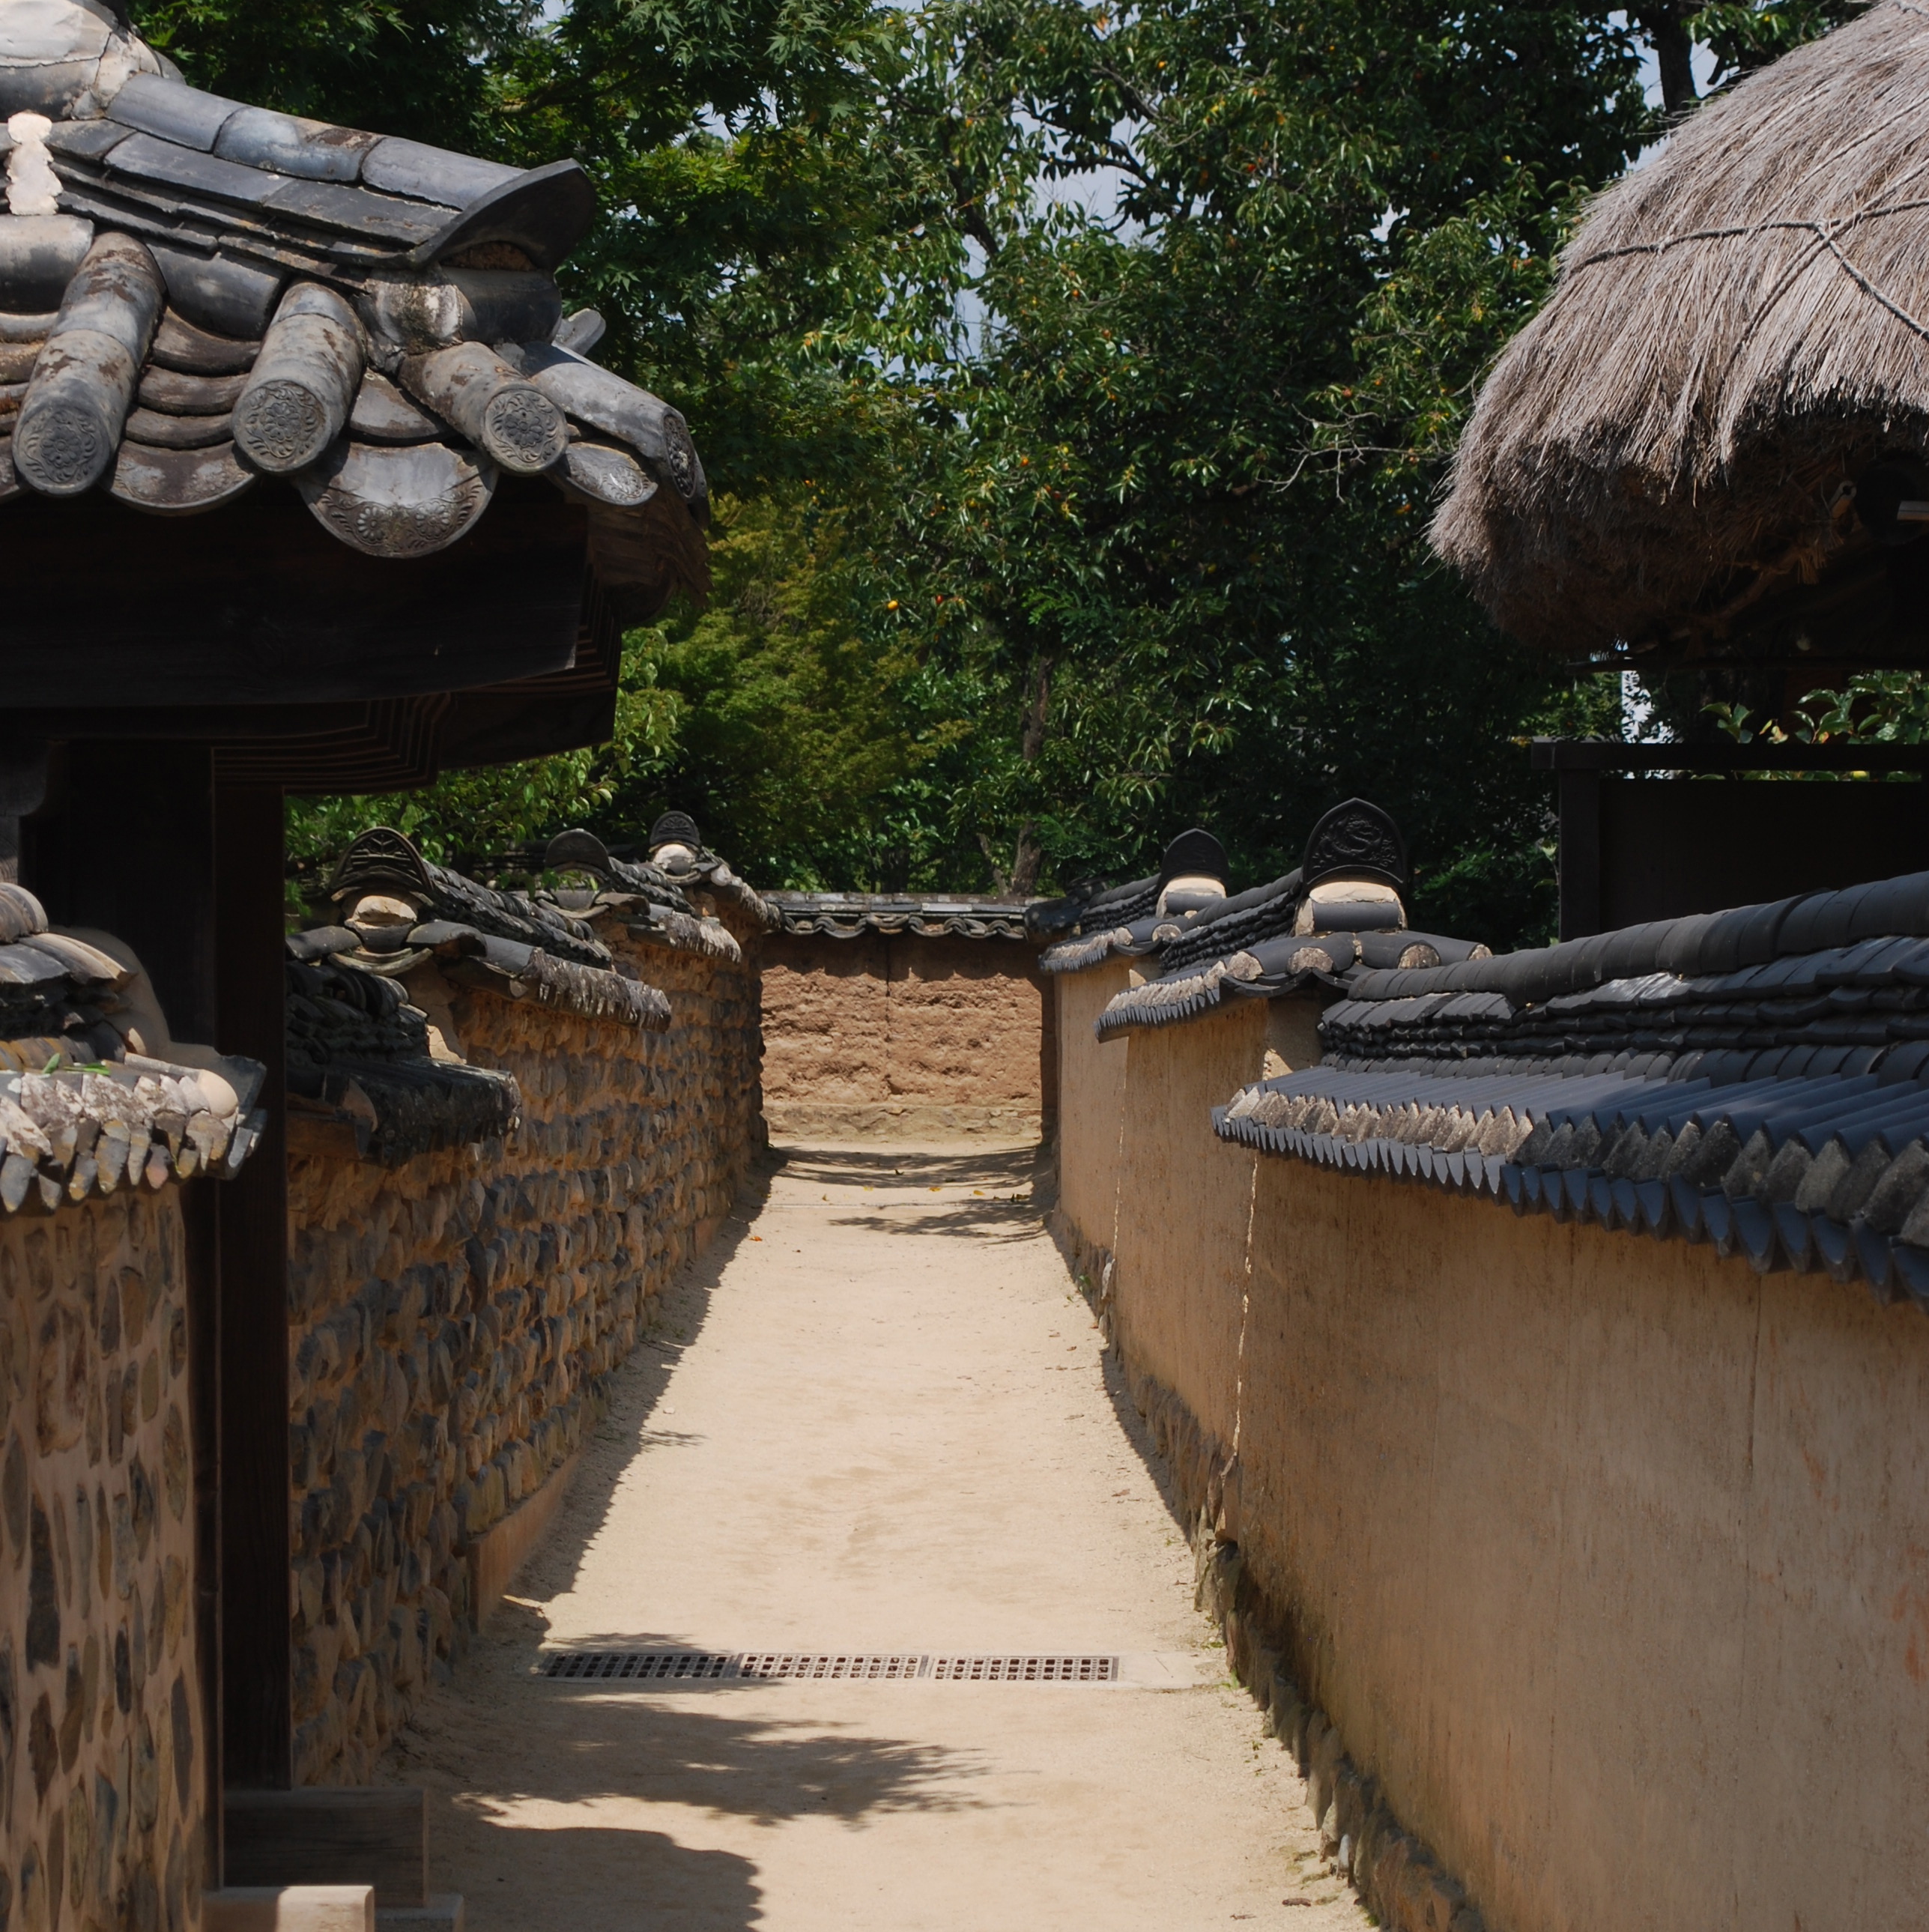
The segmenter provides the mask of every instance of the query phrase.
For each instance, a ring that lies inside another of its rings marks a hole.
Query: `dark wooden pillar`
[[[1559,939],[1565,940],[1591,936],[1602,930],[1601,773],[1599,770],[1564,766],[1558,770]]]
[[[224,1753],[227,1784],[237,1789],[286,1790],[292,1781],[290,1497],[282,797],[278,788],[220,788],[214,811],[218,920],[218,1041],[223,1051],[260,1060],[268,1070],[258,1102],[267,1117],[264,1136],[237,1178],[223,1185],[219,1196],[223,1480],[221,1496]]]
[[[211,754],[205,746],[170,742],[80,742],[62,747],[50,793],[44,746],[11,760],[10,786],[0,783],[0,841],[11,844],[13,813],[34,813],[19,843],[22,880],[41,898],[55,924],[100,928],[131,946],[146,969],[172,1036],[202,1044],[216,1040],[214,795]],[[204,1883],[218,1883],[221,1858],[220,1496],[218,1183],[196,1180],[184,1190],[196,1543],[195,1640],[202,1684],[202,1771],[207,1822]]]
[[[25,882],[41,897],[54,923],[101,928],[131,946],[141,959],[173,1036],[185,1041],[208,1042],[214,1037],[213,797],[212,755],[206,746],[168,742],[75,742],[67,747],[61,784],[22,848]]]

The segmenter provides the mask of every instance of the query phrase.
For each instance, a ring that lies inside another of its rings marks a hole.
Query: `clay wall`
[[[0,1224],[0,1922],[35,1932],[126,1925],[149,1932],[197,1932],[204,1861],[205,1723],[194,1625],[194,1501],[188,1413],[188,1336],[181,1193],[172,1186],[158,1194],[122,1194]]]
[[[758,1081],[758,992],[754,967],[636,946],[628,962],[671,998],[670,1030],[653,1035],[450,984],[430,964],[409,975],[409,994],[471,1063],[514,1073],[524,1097],[522,1126],[508,1138],[422,1155],[393,1168],[356,1157],[351,1136],[291,1136],[291,1368],[296,1782],[365,1782],[382,1742],[452,1659],[479,1612],[477,1579],[500,1576],[488,1552],[514,1533],[506,1519],[563,1471],[601,1408],[605,1377],[632,1348],[663,1286],[715,1233],[762,1138]]]
[[[764,1097],[772,1132],[783,1138],[944,1138],[970,1136],[1018,1139],[1048,1134],[1056,1098],[1056,1014],[1030,944],[1018,940],[866,934],[852,938],[776,933],[763,942]]]
[[[1053,977],[1058,1039],[1058,1196],[1060,1213],[1097,1248],[1109,1252],[1115,1232],[1118,1162],[1128,1047],[1124,1040],[1101,1042],[1093,1034],[1093,1023],[1112,998],[1127,985],[1127,969],[1122,962],[1109,962],[1082,973]]]
[[[1762,1276],[1710,1249],[1564,1225],[1378,1176],[1354,1176],[1216,1143],[1205,1109],[1258,1070],[1255,1022],[1238,1013],[1130,1037],[1111,1330],[1199,1527],[1209,1602],[1224,1612],[1232,1659],[1313,1770],[1314,1798],[1384,1923],[1516,1932],[1672,1932],[1672,1928],[1916,1925],[1929,1895],[1929,1844],[1916,1828],[1929,1784],[1929,1321],[1816,1274]]]

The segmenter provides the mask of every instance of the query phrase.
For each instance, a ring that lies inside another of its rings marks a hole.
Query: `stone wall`
[[[32,1932],[112,1926],[151,1932],[196,1932],[204,1860],[204,1722],[194,1622],[194,1511],[188,1412],[188,1336],[181,1192],[171,1186],[159,1194],[122,1194],[0,1225],[0,1924]]]
[[[633,1348],[659,1291],[716,1230],[761,1139],[755,967],[626,943],[619,929],[608,943],[672,1002],[669,1032],[650,1034],[451,984],[431,963],[407,976],[408,994],[466,1060],[514,1075],[524,1102],[520,1130],[502,1140],[418,1156],[393,1168],[357,1157],[347,1132],[291,1135],[291,1438],[292,1441],[296,1775],[297,1784],[366,1782],[376,1754],[433,1678],[446,1672],[478,1607],[471,1599],[471,1555],[486,1534],[568,1461],[601,1407],[607,1375]]]
[[[772,1132],[786,1138],[998,1137],[1017,1139],[1048,1136],[1056,1103],[1056,1015],[1032,944],[1020,940],[867,933],[854,938],[776,933],[763,943],[766,1104]]]
[[[1929,1801],[1929,1322],[1817,1274],[1760,1275],[1706,1246],[1640,1241],[1382,1178],[1349,1175],[1216,1142],[1205,1114],[1264,1057],[1263,1021],[1233,1012],[1100,1050],[1126,1054],[1114,1244],[1064,1224],[1197,1528],[1202,1600],[1222,1620],[1232,1658],[1306,1770],[1330,1847],[1388,1925],[1534,1932],[1919,1924],[1929,1890],[1929,1844],[1916,1824]],[[1065,1202],[1105,1198],[1097,1163],[1064,1187]]]

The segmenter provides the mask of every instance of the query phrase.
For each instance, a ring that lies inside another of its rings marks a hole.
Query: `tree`
[[[538,764],[454,774],[412,797],[291,801],[290,850],[310,868],[376,819],[398,821],[439,856],[504,848],[580,820],[624,838],[660,795],[701,802],[746,862],[806,879],[870,867],[904,830],[866,830],[860,802],[906,774],[944,735],[899,709],[885,672],[896,646],[832,622],[824,586],[838,582],[836,526],[858,509],[896,412],[890,397],[848,380],[848,368],[922,310],[945,326],[965,250],[934,196],[947,190],[924,156],[880,133],[885,99],[914,113],[922,83],[906,67],[904,20],[864,0],[578,0],[552,23],[528,0],[143,0],[136,22],[198,84],[286,110],[532,164],[573,154],[596,181],[602,218],[562,274],[566,296],[599,305],[612,326],[598,358],[675,400],[692,418],[717,500],[718,598],[707,616],[686,610],[628,640],[616,740]],[[929,695],[930,682],[908,665],[895,672]],[[866,319],[862,344],[844,328],[852,314]],[[787,811],[775,795],[781,782],[796,788]]]
[[[532,35],[538,8],[532,0],[133,0],[131,20],[149,43],[176,60],[196,85],[251,103],[484,154],[500,152],[494,105],[495,76],[517,58]]]
[[[926,64],[950,77],[952,113],[932,134],[974,219],[982,345],[916,377],[928,435],[904,444],[897,519],[873,557],[886,605],[929,660],[970,666],[1002,704],[951,805],[1012,881],[1144,866],[1166,833],[1196,818],[1222,830],[1248,879],[1287,868],[1320,808],[1351,790],[1379,797],[1404,821],[1420,868],[1422,916],[1505,944],[1551,929],[1550,802],[1516,741],[1537,729],[1612,728],[1618,692],[1523,657],[1492,630],[1426,550],[1421,529],[1480,371],[1546,292],[1554,254],[1584,194],[1614,176],[1663,127],[1641,96],[1642,34],[1621,15],[1593,7],[1162,0],[1117,9],[1070,0],[958,0],[925,16]],[[1825,24],[1840,9],[1773,5],[1702,9],[1684,27],[1734,67]],[[1098,178],[1113,184],[1114,207],[1096,215],[1011,186]]]
[[[295,106],[531,161],[573,152],[598,179],[604,214],[569,278],[610,318],[610,359],[686,409],[728,514],[721,524],[718,602],[632,638],[624,675],[631,736],[545,773],[466,774],[409,810],[531,836],[564,808],[631,837],[657,802],[695,802],[770,880],[1031,887],[1138,868],[1180,823],[1214,823],[1249,880],[1287,868],[1320,808],[1350,790],[1378,796],[1403,820],[1421,871],[1421,915],[1502,944],[1547,931],[1552,911],[1550,802],[1514,741],[1532,730],[1612,724],[1614,692],[1568,682],[1500,640],[1424,547],[1426,515],[1482,368],[1540,299],[1573,211],[1664,128],[1640,86],[1648,44],[1679,108],[1678,36],[1714,55],[1718,85],[1846,12],[1846,0],[1610,9],[1570,0],[938,0],[913,15],[843,0],[576,0],[549,25],[506,0],[327,8],[304,0],[151,0],[145,14],[196,77]],[[376,72],[410,34],[446,87]],[[315,815],[310,843],[331,836],[374,804]],[[1096,182],[1109,204],[1090,213],[1065,197]]]
[[[1648,41],[1654,52],[1664,112],[1670,118],[1692,109],[1700,97],[1694,72],[1696,46],[1705,47],[1713,62],[1710,91],[1718,90],[1860,11],[1870,0],[1652,0],[1628,9],[1628,17]]]
[[[924,376],[926,436],[902,443],[898,515],[873,562],[919,652],[979,670],[1010,707],[955,800],[1014,884],[1143,863],[1162,836],[1192,817],[1217,824],[1250,876],[1286,868],[1320,808],[1352,789],[1379,796],[1407,821],[1442,916],[1509,938],[1539,922],[1546,879],[1544,802],[1507,738],[1564,701],[1545,672],[1517,658],[1430,559],[1422,536],[1428,494],[1476,371],[1540,296],[1571,186],[1611,176],[1647,133],[1631,36],[1581,10],[1276,4],[1172,0],[1115,16],[1064,0],[975,0],[933,17],[931,62],[956,76],[949,150],[961,188],[1109,172],[1119,187],[1111,220],[1012,193],[958,194],[982,210],[983,348]]]

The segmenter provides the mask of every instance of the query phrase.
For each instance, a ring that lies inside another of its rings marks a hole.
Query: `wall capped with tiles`
[[[296,1130],[291,1137],[291,1361],[296,1782],[366,1782],[382,1744],[433,1680],[451,1671],[478,1607],[470,1597],[476,1546],[568,1462],[602,1408],[607,1376],[633,1348],[662,1287],[715,1234],[763,1140],[756,958],[731,961],[645,946],[618,931],[604,934],[617,956],[670,998],[670,1030],[646,1034],[455,984],[429,964],[408,976],[408,995],[468,1061],[514,1074],[522,1094],[522,1126],[507,1137],[418,1155],[394,1167],[356,1155],[352,1136]]]

